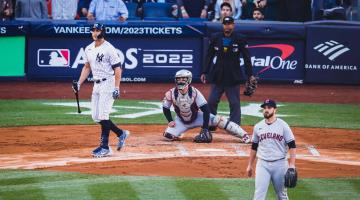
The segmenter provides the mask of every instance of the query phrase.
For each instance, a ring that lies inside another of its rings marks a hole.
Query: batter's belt
[[[102,82],[107,80],[107,78],[103,78],[101,79],[94,79],[94,82],[98,84]]]

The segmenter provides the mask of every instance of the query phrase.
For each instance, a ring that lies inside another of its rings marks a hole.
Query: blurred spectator
[[[178,17],[178,11],[177,0],[127,0],[124,2],[129,3],[137,3],[138,5],[137,12],[137,16],[143,18],[143,4],[146,3],[169,3],[173,4],[172,7],[171,13],[173,17]]]
[[[280,21],[283,17],[283,11],[282,13],[283,4],[282,0],[242,0],[243,6],[243,14],[242,18],[245,19],[253,18],[253,12],[254,8],[260,8],[264,10],[264,14],[265,18],[263,19],[267,20]],[[300,1],[304,1],[302,0],[297,0]]]
[[[48,17],[47,3],[46,0],[18,0],[16,1],[15,12],[15,17],[18,18],[26,18],[43,19],[47,19]]]
[[[220,17],[220,11],[222,3],[225,2],[230,4],[232,9],[232,16],[235,20],[240,19],[242,11],[242,4],[240,0],[217,0],[215,6],[215,18],[219,19]]]
[[[314,20],[321,20],[325,19],[338,20],[344,20],[348,17],[350,17],[349,15],[351,11],[348,9],[351,9],[351,4],[350,0],[319,0],[315,1],[312,1],[312,16]]]
[[[202,18],[206,18],[207,16],[208,7],[210,2],[210,0],[195,0],[197,1],[191,0],[177,0],[177,3],[180,8],[181,12],[181,16],[184,18],[190,18],[188,17],[198,18],[198,17]]]
[[[253,18],[255,21],[259,21],[264,20],[264,16],[263,11],[261,8],[254,8],[253,14]]]
[[[143,17],[143,4],[146,3],[155,3],[158,1],[154,0],[126,0],[123,2],[128,3],[136,3],[138,4],[137,9],[137,16],[141,17],[142,19]]]
[[[124,20],[125,22],[128,17],[128,12],[127,8],[125,4],[122,0],[92,0],[90,4],[87,18],[90,20],[118,20],[123,22]]]
[[[283,4],[282,0],[257,0],[257,4],[256,2],[254,7],[263,9],[264,11],[265,20],[279,21],[281,20],[284,13],[283,12],[282,7],[283,9]],[[306,1],[304,0],[299,0],[302,1]]]
[[[232,10],[232,6],[227,2],[223,2],[220,7],[221,8],[220,15],[218,17],[214,17],[216,18],[212,21],[220,21],[222,22],[224,17],[228,16],[232,16],[233,15]]]
[[[79,0],[78,3],[77,12],[77,16],[78,14],[79,19],[86,19],[88,14],[88,11],[91,0]]]
[[[252,19],[252,16],[254,8],[255,7],[254,0],[241,0],[242,4],[242,12],[241,19]]]
[[[10,20],[12,18],[13,14],[13,5],[11,0],[0,0],[0,19],[1,21]]]
[[[288,21],[301,22],[310,21],[311,19],[311,4],[312,0],[300,0],[302,1],[296,0],[284,0],[284,5],[283,3],[284,9],[283,8],[284,12],[283,20]]]
[[[52,16],[51,18],[52,11],[52,7],[51,3],[52,5],[52,0],[46,0],[47,2],[48,15],[48,19],[49,17],[51,20]]]
[[[176,18],[179,17],[179,13],[178,12],[179,8],[177,4],[177,0],[158,0],[158,3],[170,3],[172,4],[172,8],[171,12],[172,16]]]
[[[52,10],[52,19],[59,20],[71,20],[75,19],[76,15],[78,0],[51,0]]]

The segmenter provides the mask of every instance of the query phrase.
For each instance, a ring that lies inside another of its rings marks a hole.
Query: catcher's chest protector
[[[181,118],[183,122],[187,123],[191,122],[196,118],[198,110],[198,106],[196,104],[196,93],[194,89],[190,86],[189,91],[185,94],[184,95],[178,92],[178,91],[175,87],[172,93],[173,104],[175,109],[175,111],[180,118]]]

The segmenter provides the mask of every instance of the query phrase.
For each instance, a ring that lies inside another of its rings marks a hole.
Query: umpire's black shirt
[[[247,78],[253,75],[252,71],[251,60],[249,52],[247,49],[247,44],[243,36],[239,35],[241,34],[232,33],[230,37],[225,37],[222,32],[213,34],[210,39],[210,43],[207,54],[206,58],[206,62],[201,74],[207,74],[207,80],[211,83],[219,85],[228,86],[232,86],[241,83],[242,72],[240,66],[240,55],[242,55],[244,59],[245,66],[246,66],[245,70]],[[212,64],[215,55],[217,57],[216,62],[213,66]]]

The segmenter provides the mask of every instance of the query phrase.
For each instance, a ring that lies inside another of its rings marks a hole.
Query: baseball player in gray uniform
[[[117,149],[118,150],[125,146],[125,141],[130,134],[130,132],[119,128],[108,118],[115,99],[119,98],[120,94],[120,83],[122,72],[122,68],[119,55],[118,55],[114,46],[104,39],[105,31],[104,25],[99,23],[95,23],[92,29],[92,37],[94,41],[85,48],[85,64],[82,69],[81,74],[76,86],[78,90],[80,90],[80,86],[87,78],[92,71],[94,83],[91,100],[92,119],[101,125],[101,129],[100,146],[93,150],[92,155],[95,157],[103,157],[111,155],[111,149],[108,144],[110,130],[114,132],[119,138]]]
[[[270,181],[272,182],[278,199],[283,200],[288,199],[286,187],[284,185],[284,176],[288,168],[295,168],[296,146],[294,136],[288,124],[281,119],[276,117],[276,109],[277,107],[276,102],[270,99],[266,99],[261,106],[263,109],[263,113],[264,119],[255,125],[254,127],[252,139],[252,148],[247,169],[248,176],[251,177],[253,173],[253,163],[257,155],[258,159],[255,174],[255,187],[254,200],[265,200]],[[286,157],[289,149],[290,157],[289,164]]]
[[[181,70],[176,73],[175,78],[176,87],[173,88],[166,92],[163,102],[163,112],[168,122],[168,126],[164,133],[164,137],[172,141],[180,139],[183,133],[190,129],[198,127],[208,130],[209,125],[212,126],[216,126],[225,130],[236,137],[241,138],[241,141],[245,143],[250,143],[250,138],[244,129],[235,123],[222,116],[210,114],[209,108],[206,100],[200,91],[194,87],[190,85],[192,80],[192,73],[187,70]],[[175,121],[171,116],[170,108],[173,104],[176,114]]]

